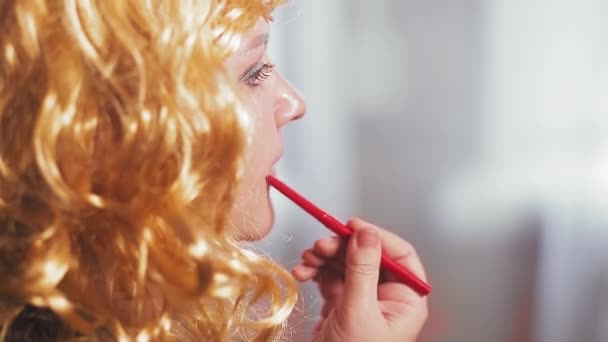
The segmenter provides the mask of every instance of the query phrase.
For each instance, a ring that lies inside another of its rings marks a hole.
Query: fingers
[[[344,288],[344,279],[341,277],[337,277],[335,273],[321,270],[315,280],[318,281],[319,290],[326,304],[328,303],[333,306],[339,298],[343,298]]]
[[[416,304],[426,299],[426,297],[422,297],[415,291],[406,285],[401,283],[395,282],[388,282],[379,285],[377,293],[379,301],[393,302],[397,303],[410,304]]]
[[[319,268],[315,267],[311,267],[301,264],[294,267],[291,272],[293,277],[297,280],[301,282],[303,282],[308,281],[314,279],[317,275],[319,271]]]
[[[380,267],[381,247],[381,239],[378,230],[368,225],[367,227],[356,230],[349,241],[346,253],[346,264],[344,294],[344,298],[342,311],[348,316],[353,315],[359,316],[363,313],[377,306],[377,291]]]
[[[302,254],[302,263],[294,268],[293,273],[295,278],[301,281],[314,279],[318,283],[324,303],[321,313],[324,322],[335,323],[320,326],[327,333],[327,326],[356,327],[364,329],[357,332],[358,336],[367,331],[374,322],[382,326],[372,336],[381,336],[377,332],[395,328],[403,332],[406,326],[411,332],[419,332],[427,316],[427,299],[419,295],[400,281],[386,270],[381,271],[380,259],[382,254],[410,270],[422,279],[426,279],[424,269],[412,245],[398,236],[360,219],[354,218],[347,223],[354,230],[353,234],[349,239],[331,238],[320,240]],[[383,282],[379,283],[381,273]]]
[[[405,326],[411,331],[415,331],[419,332],[428,317],[427,297],[422,297],[413,290],[403,284],[395,283],[387,283],[379,286],[378,290],[379,304],[380,309],[383,315],[388,321],[398,325]]]
[[[322,239],[316,241],[313,247],[314,253],[320,257],[325,258],[330,258],[338,256],[339,252],[344,249],[345,245],[344,240],[342,240],[336,236],[326,238]]]
[[[314,279],[318,274],[320,269],[324,269],[324,271],[335,272],[338,276],[343,276],[343,261],[341,255],[344,254],[345,242],[338,237],[334,236],[316,241],[312,248],[305,250],[301,255],[302,262],[293,268],[292,274],[296,280],[304,282]]]
[[[302,263],[295,267],[292,273],[297,280],[302,281],[307,281],[315,279],[322,272],[336,278],[343,278],[345,271],[345,259],[347,240],[334,236],[333,237],[322,239],[315,242],[313,247],[303,252],[302,257]],[[347,224],[356,231],[371,228],[377,231],[380,237],[382,253],[413,272],[419,277],[424,280],[426,279],[424,269],[412,245],[398,236],[388,231],[382,229],[359,218],[355,218],[350,220]],[[382,283],[389,282],[395,282],[399,284],[400,280],[389,272],[384,270],[381,274]],[[392,291],[382,291],[383,299],[402,301],[401,294],[404,292],[399,292],[395,297],[391,296]],[[410,292],[408,288],[404,291]]]
[[[320,267],[324,264],[326,260],[315,253],[312,249],[307,249],[309,250],[304,251],[301,258],[304,265],[311,267]]]
[[[328,317],[332,310],[334,310],[335,305],[334,303],[329,301],[325,301],[322,307],[321,312],[321,317],[324,319]]]
[[[302,256],[302,262],[292,269],[292,274],[296,280],[303,282],[311,280],[319,281],[319,277],[324,274],[323,279],[336,278],[343,281],[345,268],[343,259],[324,259],[319,257],[312,250],[306,250]]]
[[[377,299],[381,305],[388,305],[393,307],[389,307],[380,308],[385,315],[388,313],[398,317],[406,317],[420,318],[413,323],[421,324],[425,321],[427,313],[426,297],[422,297],[416,292],[404,284],[388,271],[384,274],[387,281],[377,286]],[[378,230],[382,243],[382,250],[383,254],[412,271],[419,277],[424,280],[426,279],[424,270],[421,262],[415,250],[411,244],[393,233],[383,230],[360,219],[354,219],[349,221],[349,225],[355,230],[366,229],[371,226]]]
[[[353,218],[346,224],[350,227],[356,230],[368,227],[372,227],[378,230],[382,241],[382,251],[384,255],[394,260],[416,274],[421,280],[426,280],[425,272],[421,262],[414,248],[411,244],[392,232],[380,228],[359,218]],[[387,280],[392,281],[399,281],[389,273],[387,275]]]

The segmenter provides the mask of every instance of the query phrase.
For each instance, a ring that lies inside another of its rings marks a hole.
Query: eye
[[[261,85],[265,79],[266,79],[271,75],[275,65],[270,63],[260,63],[257,65],[242,78],[246,85],[252,87],[256,87]]]

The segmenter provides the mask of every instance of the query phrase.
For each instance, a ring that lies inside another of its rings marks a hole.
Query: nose
[[[277,75],[281,84],[280,90],[275,108],[275,118],[278,129],[290,122],[302,118],[305,114],[307,109],[305,100],[298,90],[278,72]]]

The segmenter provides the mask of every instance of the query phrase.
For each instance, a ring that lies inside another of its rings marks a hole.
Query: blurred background
[[[286,152],[278,171],[281,177],[312,200],[344,221],[355,214],[393,231],[415,244],[435,289],[430,297],[431,314],[420,341],[592,341],[608,341],[608,0],[298,0],[282,9],[271,29],[271,54],[278,66],[308,99],[308,116],[285,129]],[[286,200],[276,195],[277,224],[269,240],[258,245],[284,266],[294,266],[302,250],[330,233]],[[321,303],[314,285],[303,285],[298,308],[291,321],[290,340],[307,342]]]

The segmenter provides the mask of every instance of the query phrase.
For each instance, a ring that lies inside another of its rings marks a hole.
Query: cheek
[[[272,102],[268,92],[262,89],[253,89],[246,105],[246,109],[250,114],[249,138],[246,152],[244,170],[237,194],[235,209],[232,216],[233,221],[240,234],[237,235],[244,239],[259,239],[266,235],[272,227],[274,216],[268,193],[268,187],[265,179],[279,155],[282,147],[273,112]]]
[[[257,100],[259,101],[250,107],[250,135],[246,153],[246,171],[252,172],[258,174],[267,172],[274,162],[276,157],[277,152],[281,147],[280,137],[276,127],[276,124],[272,110],[272,107],[262,100]]]

